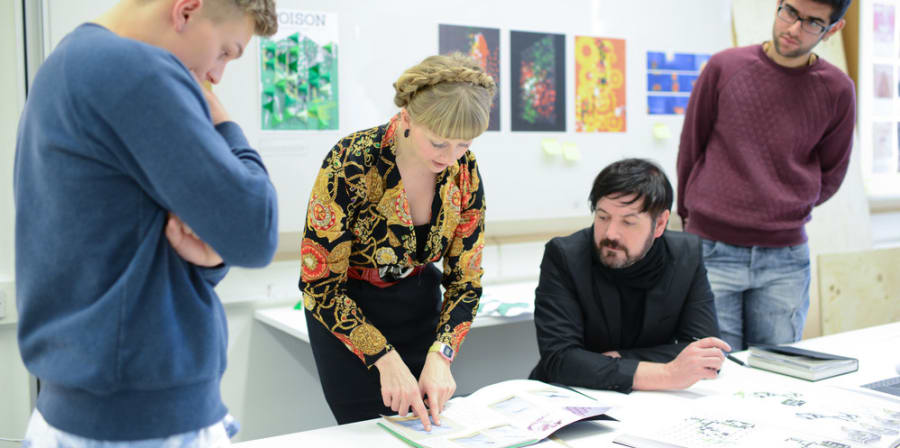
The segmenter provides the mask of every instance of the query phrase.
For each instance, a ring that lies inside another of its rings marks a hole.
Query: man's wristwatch
[[[455,356],[455,351],[450,345],[440,342],[435,341],[428,350],[429,353],[434,352],[438,353],[449,362],[453,363],[452,362]]]

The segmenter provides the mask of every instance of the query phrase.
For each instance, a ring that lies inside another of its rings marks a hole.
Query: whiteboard
[[[384,0],[277,0],[280,8],[337,13],[339,24],[340,125],[338,131],[301,131],[275,136],[260,131],[258,44],[254,38],[243,58],[228,65],[223,82],[214,88],[234,120],[242,126],[252,145],[261,152],[279,195],[280,232],[299,232],[303,227],[308,197],[315,176],[327,151],[345,134],[386,122],[395,111],[392,83],[404,69],[437,52],[439,23],[500,28],[501,66],[501,131],[483,134],[471,146],[479,162],[486,189],[488,230],[492,222],[584,217],[589,214],[587,196],[594,177],[604,165],[625,157],[646,157],[661,163],[674,185],[679,135],[683,119],[678,116],[649,116],[646,112],[646,51],[713,53],[731,46],[731,1],[717,0],[563,0],[555,2],[532,0],[466,0],[448,1]],[[566,117],[567,133],[510,132],[509,64],[509,31],[561,32],[566,35]],[[626,134],[575,133],[573,38],[578,35],[626,39]],[[55,46],[63,36],[84,21],[92,20],[116,1],[73,2],[69,0],[45,0],[45,38],[48,48]],[[540,142],[546,137],[577,144],[582,156],[578,163],[544,155]],[[657,140],[651,135],[654,124],[668,125],[672,136],[667,140]]]

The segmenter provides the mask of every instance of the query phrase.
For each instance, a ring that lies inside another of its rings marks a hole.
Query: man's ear
[[[661,236],[665,230],[667,226],[670,215],[670,210],[664,210],[659,216],[656,221],[656,226],[653,230],[653,235],[655,239]]]
[[[175,0],[172,6],[171,13],[171,19],[177,32],[183,31],[185,27],[195,19],[197,14],[201,11],[204,1],[202,0]]]
[[[826,41],[833,35],[843,29],[846,24],[845,19],[840,19],[839,21],[832,25],[830,29],[825,33],[822,39]]]

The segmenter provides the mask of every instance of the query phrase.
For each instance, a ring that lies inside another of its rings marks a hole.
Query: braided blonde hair
[[[395,92],[394,102],[399,107],[405,107],[413,121],[424,126],[441,137],[450,139],[471,140],[484,132],[489,125],[490,110],[496,87],[494,80],[472,59],[459,53],[430,56],[417,65],[406,70],[394,84]]]

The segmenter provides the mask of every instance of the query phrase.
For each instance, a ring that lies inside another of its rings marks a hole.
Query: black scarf
[[[594,262],[600,274],[610,280],[614,284],[620,306],[621,331],[620,340],[621,349],[627,349],[635,347],[643,331],[643,321],[645,313],[645,305],[646,294],[649,289],[658,283],[662,276],[668,257],[667,247],[661,238],[656,238],[647,253],[633,265],[619,269],[609,268],[602,263],[596,250],[594,250]],[[594,281],[595,291],[599,290],[598,285],[599,277],[595,277]]]

